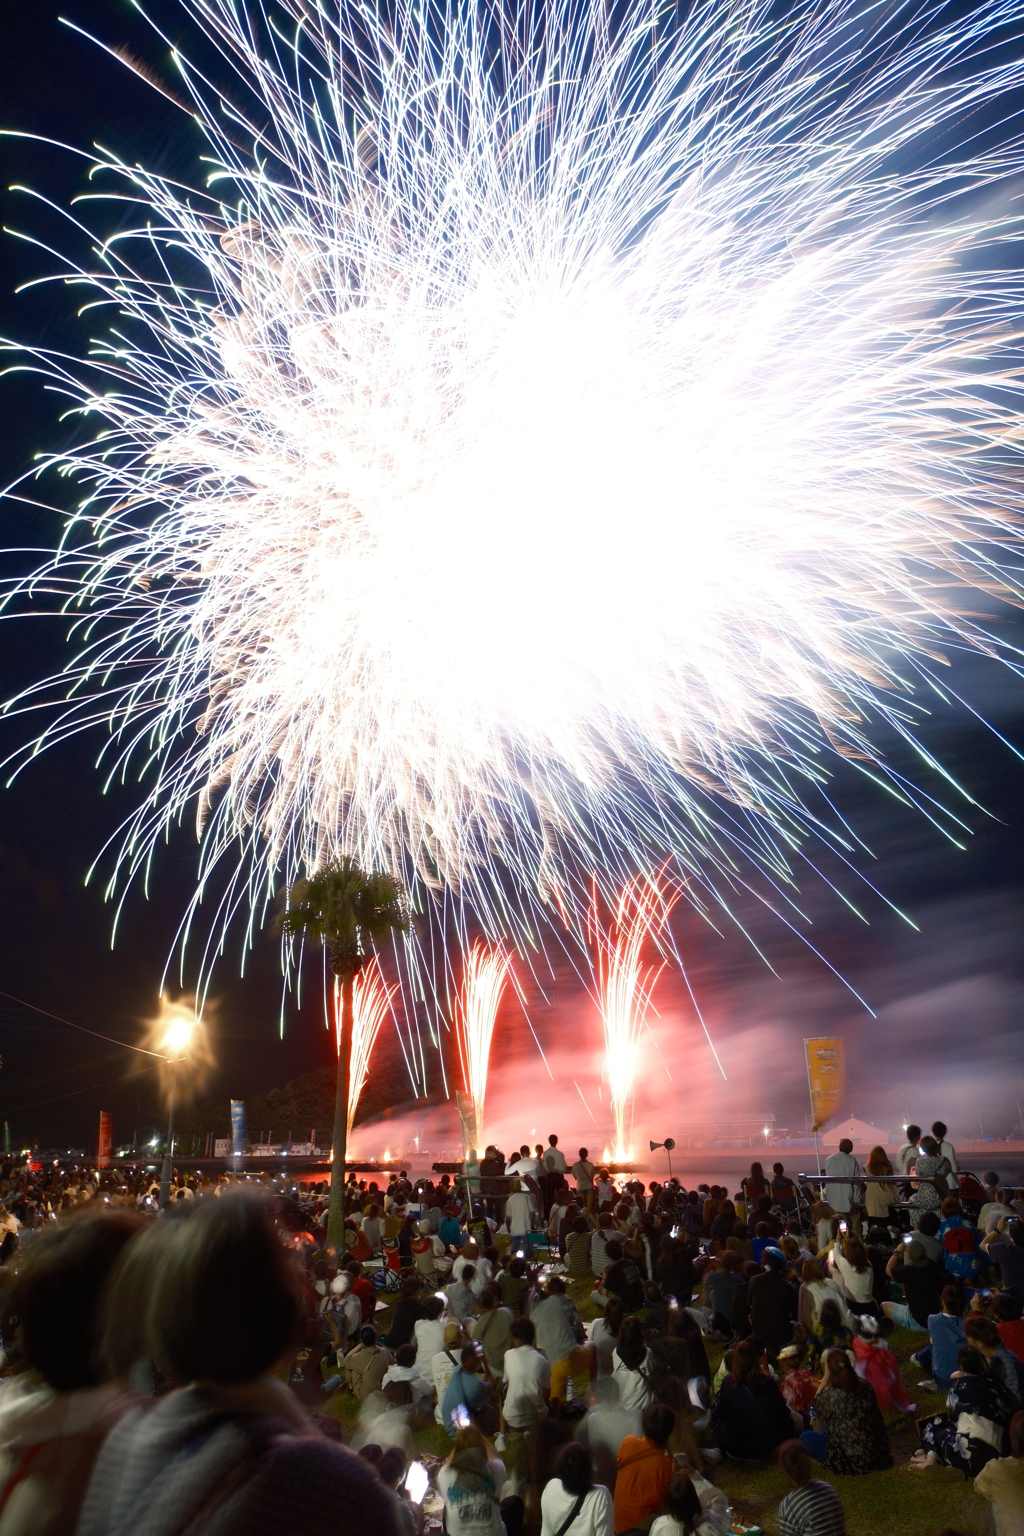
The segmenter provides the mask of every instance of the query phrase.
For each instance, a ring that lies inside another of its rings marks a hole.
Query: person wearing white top
[[[506,1424],[511,1428],[522,1430],[532,1428],[538,1416],[544,1413],[550,1392],[550,1366],[545,1356],[534,1348],[535,1332],[533,1324],[528,1318],[516,1317],[511,1326],[513,1345],[505,1354],[504,1366],[507,1388],[503,1411]]]
[[[442,1409],[444,1397],[454,1371],[459,1368],[459,1354],[462,1346],[463,1336],[461,1327],[458,1323],[450,1322],[445,1327],[443,1349],[432,1358],[430,1373],[436,1393],[435,1421],[443,1427],[444,1421]]]
[[[646,1348],[640,1322],[631,1316],[625,1319],[619,1331],[619,1339],[613,1354],[613,1378],[618,1382],[620,1407],[625,1410],[642,1412],[655,1398],[652,1382],[654,1358],[650,1350]]]
[[[939,1154],[948,1160],[950,1168],[947,1180],[951,1192],[957,1193],[959,1189],[958,1164],[954,1146],[946,1139],[947,1127],[942,1121],[936,1121],[932,1127],[932,1133],[939,1146]]]
[[[479,1298],[493,1277],[493,1270],[490,1261],[480,1255],[476,1241],[470,1240],[454,1262],[451,1273],[453,1283],[459,1280],[465,1268],[472,1266],[473,1274],[470,1284],[470,1288],[474,1296]]]
[[[612,1325],[608,1321],[607,1314],[594,1319],[586,1325],[587,1338],[595,1346],[598,1376],[612,1375],[614,1367],[613,1357],[618,1337],[618,1329],[622,1319],[621,1305],[616,1297],[609,1304],[610,1309],[614,1305]]]
[[[828,1263],[831,1274],[840,1280],[845,1297],[859,1307],[872,1302],[874,1277],[870,1263],[864,1254],[865,1270],[859,1271],[846,1255],[833,1248],[828,1256]]]
[[[542,1536],[614,1536],[613,1507],[612,1497],[607,1487],[594,1483],[590,1454],[580,1442],[571,1442],[561,1448],[556,1465],[556,1475],[544,1487],[541,1500]]]
[[[534,1203],[529,1193],[523,1189],[509,1195],[506,1202],[506,1224],[511,1238],[526,1238],[531,1230]]]
[[[388,1369],[381,1382],[382,1389],[392,1382],[409,1384],[414,1402],[420,1399],[432,1399],[434,1391],[433,1385],[419,1369],[415,1362],[414,1345],[402,1345],[397,1353],[396,1361]]]
[[[505,1176],[520,1175],[528,1174],[536,1179],[542,1170],[539,1161],[531,1155],[529,1147],[524,1146],[520,1148],[519,1156],[506,1165]]]
[[[432,1363],[434,1356],[442,1352],[444,1348],[444,1335],[445,1325],[438,1316],[433,1318],[428,1316],[417,1320],[414,1325],[414,1340],[416,1351],[416,1365],[421,1375],[431,1378]],[[442,1304],[432,1297],[440,1315]]]
[[[681,1484],[687,1477],[700,1504],[701,1514],[712,1514],[712,1519],[702,1519],[694,1526],[691,1521],[684,1523],[685,1517],[672,1512],[657,1516],[650,1528],[649,1536],[685,1536],[691,1528],[695,1536],[720,1536],[729,1514],[729,1504],[726,1494],[696,1471],[690,1470],[684,1474],[677,1474],[665,1495],[665,1505],[681,1513],[686,1506],[693,1512],[692,1498]]]
[[[460,1432],[450,1458],[437,1474],[437,1489],[444,1503],[445,1528],[449,1536],[504,1536],[505,1527],[501,1517],[500,1495],[507,1476],[504,1462],[498,1456],[487,1458],[482,1435],[472,1427]]]
[[[552,1134],[549,1138],[549,1146],[544,1155],[544,1163],[545,1171],[550,1174],[560,1174],[564,1176],[567,1172],[567,1163],[564,1155],[557,1145],[557,1137]]]

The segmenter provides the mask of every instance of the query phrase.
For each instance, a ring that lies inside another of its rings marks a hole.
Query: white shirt
[[[444,1422],[442,1411],[444,1397],[452,1375],[459,1365],[459,1345],[448,1346],[448,1353],[444,1349],[432,1358],[430,1372],[437,1396],[437,1400],[434,1417],[437,1423],[443,1426]]]
[[[411,1386],[413,1397],[431,1397],[433,1392],[433,1386],[420,1371],[417,1365],[409,1367],[391,1364],[382,1380],[382,1387],[391,1382],[408,1382]]]
[[[597,1357],[598,1374],[603,1376],[611,1374],[614,1368],[613,1356],[617,1339],[602,1315],[586,1325],[587,1338],[595,1345]]]
[[[619,1386],[620,1397],[619,1402],[621,1408],[627,1411],[643,1410],[654,1401],[654,1392],[650,1382],[654,1363],[652,1353],[648,1349],[639,1370],[632,1370],[623,1363],[616,1348],[613,1352],[613,1375]]]
[[[920,1154],[919,1145],[907,1143],[899,1150],[898,1159],[900,1172],[908,1173]]]
[[[455,1261],[452,1268],[452,1277],[454,1281],[458,1281],[466,1267],[472,1265],[474,1274],[470,1282],[470,1289],[475,1297],[479,1298],[488,1284],[493,1279],[493,1269],[490,1261],[482,1256],[472,1259],[460,1255]]]
[[[437,1489],[444,1501],[446,1528],[450,1536],[504,1536],[504,1525],[501,1518],[499,1500],[506,1477],[504,1463],[497,1457],[486,1463],[494,1497],[484,1482],[475,1478],[466,1478],[465,1491],[458,1486],[459,1475],[456,1469],[444,1465],[437,1474]]]
[[[838,1271],[845,1295],[852,1301],[858,1304],[865,1304],[871,1301],[873,1293],[873,1273],[870,1263],[863,1273],[857,1271],[851,1263],[844,1256],[833,1249],[829,1256],[829,1265],[833,1275]]]
[[[607,1487],[597,1484],[588,1491],[578,1514],[567,1530],[566,1536],[614,1536],[612,1496]],[[556,1536],[576,1503],[576,1496],[566,1492],[559,1478],[551,1479],[544,1487],[541,1500],[542,1527],[540,1536]]]
[[[550,1366],[544,1355],[528,1345],[517,1345],[506,1352],[504,1365],[507,1393],[504,1405],[504,1418],[512,1428],[529,1428],[536,1415],[544,1412],[545,1404],[543,1389],[550,1387]]]
[[[544,1154],[544,1163],[547,1173],[560,1173],[565,1174],[567,1170],[567,1163],[564,1155],[558,1147],[549,1147]]]
[[[943,1140],[939,1143],[940,1155],[945,1157],[950,1165],[950,1174],[948,1178],[949,1188],[954,1192],[958,1191],[959,1181],[956,1176],[958,1169],[958,1165],[954,1146],[947,1140]]]
[[[533,1206],[529,1193],[522,1191],[512,1192],[506,1202],[506,1222],[511,1236],[523,1236],[531,1231]]]
[[[831,1177],[846,1175],[852,1178],[860,1173],[859,1165],[854,1155],[839,1151],[826,1158],[825,1170],[827,1175]],[[841,1214],[849,1212],[853,1203],[854,1189],[852,1182],[827,1185],[827,1199],[834,1212]]]
[[[431,1377],[432,1362],[435,1356],[444,1349],[444,1325],[441,1321],[422,1318],[414,1323],[414,1341],[417,1349],[416,1368],[422,1375]]]
[[[520,1157],[506,1166],[506,1177],[515,1174],[522,1175],[527,1174],[536,1178],[540,1172],[540,1164],[535,1158],[529,1157],[524,1158]]]

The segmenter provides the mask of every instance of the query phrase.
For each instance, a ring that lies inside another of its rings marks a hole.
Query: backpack
[[[971,1228],[965,1225],[959,1225],[949,1229],[945,1234],[942,1240],[943,1249],[948,1256],[969,1255],[974,1255],[977,1250],[976,1232]]]

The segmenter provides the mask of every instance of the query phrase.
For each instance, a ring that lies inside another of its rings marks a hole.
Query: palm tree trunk
[[[354,974],[348,973],[342,977],[342,1000],[333,1138],[333,1156],[328,1214],[328,1242],[343,1260],[345,1254],[344,1233],[344,1192],[346,1172],[347,1133],[350,1086],[351,1049],[353,1030],[353,996]]]

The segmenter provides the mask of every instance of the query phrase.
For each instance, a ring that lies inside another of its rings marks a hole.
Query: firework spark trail
[[[879,739],[914,739],[943,649],[973,648],[1012,661],[958,588],[1017,598],[1022,274],[999,250],[1021,233],[1008,185],[1023,163],[1020,137],[973,138],[1024,86],[1019,47],[988,47],[1014,21],[1017,0],[988,0],[945,24],[940,9],[865,10],[853,0],[800,1],[782,17],[762,0],[698,0],[685,15],[578,0],[531,8],[398,0],[386,9],[286,0],[269,16],[229,0],[183,0],[234,79],[229,99],[180,54],[172,97],[187,97],[219,167],[203,192],[102,155],[95,174],[140,214],[69,275],[112,322],[88,363],[37,350],[34,363],[102,428],[93,443],[48,459],[86,487],[61,551],[15,594],[61,598],[77,620],[78,659],[18,702],[26,711],[73,698],[30,751],[101,723],[110,733],[109,775],[145,775],[148,791],[117,841],[110,884],[124,891],[175,823],[194,815],[203,842],[193,915],[221,861],[228,874],[201,969],[206,972],[236,911],[257,923],[272,890],[340,851],[404,874],[418,903],[442,887],[526,952],[551,912],[582,933],[594,870],[606,895],[671,852],[689,900],[707,914],[761,879],[770,902],[794,903],[793,864],[809,837],[851,856],[857,844],[825,796],[830,754],[844,756],[949,831],[952,817],[885,760]]]
[[[478,1153],[484,1149],[485,1107],[491,1045],[500,1000],[510,972],[512,957],[499,947],[492,948],[477,940],[465,956],[462,982],[455,1006],[455,1029],[465,1088],[472,1100],[475,1119],[475,1147]]]
[[[590,912],[589,928],[594,954],[594,969],[605,1040],[605,1069],[614,1121],[613,1159],[629,1160],[633,1157],[632,1136],[633,1092],[639,1059],[640,1037],[645,1026],[653,989],[667,961],[645,966],[644,949],[663,940],[671,912],[679,898],[679,892],[664,893],[657,877],[638,877],[622,887],[609,920],[602,919],[602,902],[595,889]]]
[[[351,1137],[355,1113],[369,1074],[370,1059],[380,1028],[391,1010],[392,1000],[399,988],[397,983],[389,986],[381,973],[376,958],[356,975],[353,986],[353,1029],[350,1050],[350,1085],[347,1135]],[[334,990],[336,1049],[340,1055],[341,1043],[341,984],[335,980]]]

